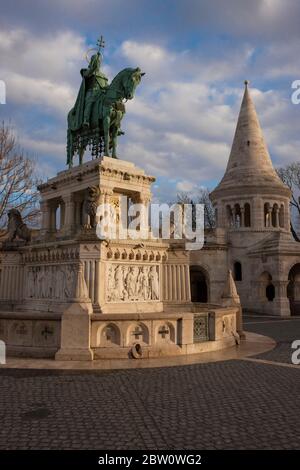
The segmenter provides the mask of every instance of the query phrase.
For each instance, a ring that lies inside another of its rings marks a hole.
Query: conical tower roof
[[[222,180],[212,193],[215,193],[221,190],[236,188],[240,191],[242,186],[259,186],[265,188],[271,186],[286,193],[288,189],[282,182],[275,172],[264,138],[255,107],[249,92],[248,85],[248,81],[245,81],[245,89],[232,146],[226,170]]]

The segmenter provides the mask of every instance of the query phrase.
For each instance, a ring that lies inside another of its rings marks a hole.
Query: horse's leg
[[[117,158],[116,152],[117,146],[117,145],[118,127],[114,126],[111,138],[112,136],[112,158]]]
[[[124,114],[123,112],[118,110],[114,118],[114,123],[112,135],[112,156],[113,158],[117,158],[117,142],[120,128],[121,122],[122,119]]]
[[[83,159],[83,157],[85,149],[84,147],[81,147],[79,153],[79,165],[82,165]]]
[[[104,142],[104,155],[109,156],[109,147],[110,141],[109,143],[110,138],[109,134],[110,126],[110,112],[108,109],[107,112],[104,112],[103,121]]]

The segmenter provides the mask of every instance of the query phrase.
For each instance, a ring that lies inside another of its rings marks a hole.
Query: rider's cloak
[[[86,93],[85,80],[84,72],[88,69],[81,69],[82,80],[78,95],[74,106],[71,110],[68,117],[68,122],[69,128],[72,132],[77,130],[82,126],[84,114],[85,96]]]

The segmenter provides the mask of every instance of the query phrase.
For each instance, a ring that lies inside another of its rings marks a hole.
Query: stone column
[[[267,218],[267,222],[266,227],[270,228],[271,226],[272,228],[272,207],[271,205],[268,209]]]
[[[234,206],[230,206],[231,212],[230,218],[231,218],[229,222],[230,226],[231,227],[235,227],[236,222],[235,217],[235,208]]]
[[[275,297],[272,303],[272,312],[274,315],[283,316],[290,316],[290,307],[289,300],[287,297],[287,286],[289,281],[277,280],[272,282],[275,288]]]
[[[284,227],[288,232],[290,229],[290,208],[289,201],[286,201],[284,205]]]
[[[262,199],[257,196],[253,198],[253,202],[251,208],[252,208],[251,213],[251,227],[255,228],[256,229],[260,229],[265,226],[265,222],[264,207]]]
[[[74,201],[73,194],[70,194],[66,196],[63,196],[63,200],[65,205],[64,216],[64,224],[62,228],[62,233],[65,235],[71,235],[74,228],[75,222],[75,216],[74,218],[75,212],[75,205]]]
[[[50,207],[50,230],[48,230],[52,233],[56,232],[56,215],[57,205],[57,201],[49,201]]]
[[[91,316],[93,312],[91,301],[88,295],[87,286],[85,282],[82,263],[75,266],[76,270],[76,279],[74,287],[74,297],[68,308],[64,311],[61,322],[61,342],[59,351],[55,355],[55,360],[76,360],[78,361],[93,360],[93,352],[90,347],[91,325]]]
[[[150,194],[146,194],[140,193],[140,195],[137,201],[137,203],[141,205],[140,219],[141,221],[140,227],[141,231],[141,237],[144,238],[148,238],[149,230],[149,203],[151,199],[151,195]]]
[[[240,226],[240,227],[244,227],[245,223],[245,219],[244,214],[245,216],[245,211],[244,207],[241,207],[240,209],[241,213]]]
[[[50,232],[51,222],[51,208],[49,203],[50,202],[46,200],[44,201],[40,201],[40,207],[42,215],[41,228],[41,236],[44,237]]]
[[[242,309],[239,295],[238,295],[235,282],[233,278],[231,270],[228,270],[227,280],[226,281],[224,290],[221,296],[221,301],[222,305],[228,307],[232,306],[237,308],[236,319],[236,329],[241,339],[245,339],[245,335],[243,331],[243,320]]]
[[[76,229],[79,229],[80,227],[81,216],[80,212],[81,208],[81,201],[78,200],[74,202],[75,206],[75,210],[74,223]]]
[[[275,210],[275,225],[278,229],[279,225],[279,207],[276,207]]]

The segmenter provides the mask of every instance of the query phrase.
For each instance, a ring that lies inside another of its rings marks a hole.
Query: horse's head
[[[142,69],[138,68],[132,69],[128,69],[127,68],[128,72],[124,78],[123,84],[125,93],[125,97],[128,101],[129,100],[133,99],[136,87],[141,81],[142,76],[146,74],[140,70]]]

